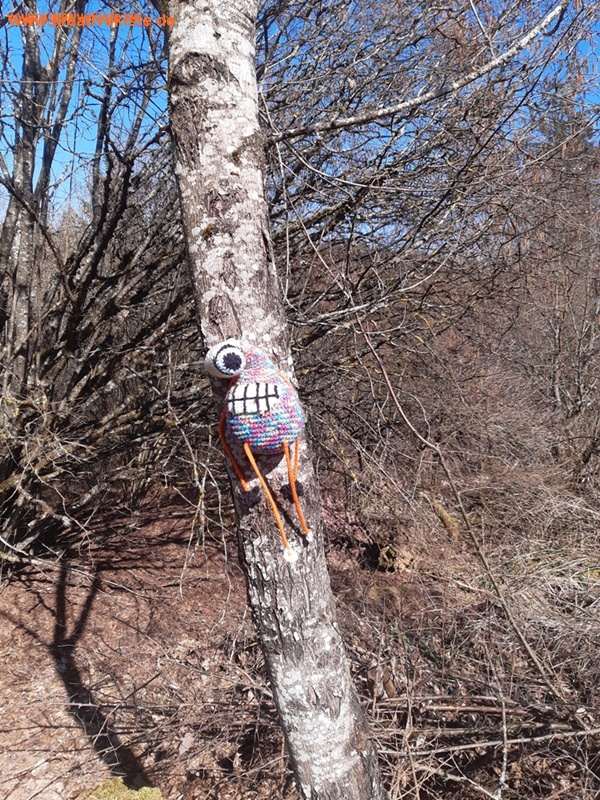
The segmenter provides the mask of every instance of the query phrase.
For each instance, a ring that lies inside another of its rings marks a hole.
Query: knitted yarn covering
[[[246,368],[231,385],[225,399],[226,409],[226,430],[231,439],[241,444],[247,443],[252,451],[260,454],[277,453],[282,451],[284,442],[291,444],[297,439],[303,429],[304,418],[297,393],[291,384],[278,372],[277,368],[260,349],[245,345]]]

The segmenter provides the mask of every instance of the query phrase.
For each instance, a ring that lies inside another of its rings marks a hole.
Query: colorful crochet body
[[[205,367],[214,377],[230,380],[219,425],[220,439],[244,491],[249,492],[250,487],[227,441],[241,445],[248,461],[263,489],[270,505],[284,545],[284,558],[293,563],[299,554],[290,547],[278,508],[270,489],[253,455],[285,453],[290,489],[301,527],[307,541],[312,542],[313,535],[304,518],[298,497],[296,485],[298,468],[299,438],[304,425],[304,417],[296,390],[261,349],[230,339],[211,348],[205,357]],[[293,458],[289,447],[293,445]]]
[[[254,347],[246,346],[244,352],[246,363],[244,371],[235,379],[226,396],[226,428],[231,437],[242,444],[247,443],[254,453],[261,454],[282,452],[284,441],[292,446],[301,434],[304,423],[303,413],[295,390],[263,352]]]

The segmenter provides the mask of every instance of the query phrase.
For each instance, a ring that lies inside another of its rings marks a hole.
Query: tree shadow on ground
[[[54,608],[39,597],[41,604],[53,615],[54,623],[52,641],[46,641],[33,629],[3,610],[0,614],[46,648],[54,662],[56,671],[64,686],[68,699],[67,709],[85,733],[98,756],[108,768],[113,777],[121,777],[129,789],[153,785],[140,760],[129,746],[121,741],[119,734],[111,727],[106,714],[95,698],[91,688],[84,679],[76,661],[77,646],[86,628],[95,599],[102,585],[100,565],[96,569],[89,589],[70,633],[68,633],[68,596],[69,574],[68,557],[64,557],[59,566],[55,592]]]
[[[136,787],[152,785],[140,760],[128,746],[122,742],[119,735],[110,725],[106,715],[95,699],[91,687],[86,684],[75,658],[77,645],[83,635],[95,599],[101,586],[100,568],[96,569],[90,588],[70,634],[67,633],[68,585],[68,562],[62,560],[55,593],[54,628],[52,641],[47,647],[54,660],[57,672],[64,685],[68,698],[68,710],[86,733],[95,751],[115,777],[122,777],[127,786]]]

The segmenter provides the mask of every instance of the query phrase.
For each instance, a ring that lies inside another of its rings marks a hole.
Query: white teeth
[[[234,416],[269,412],[279,404],[280,386],[264,382],[247,383],[235,384],[231,389],[226,398],[227,410]]]

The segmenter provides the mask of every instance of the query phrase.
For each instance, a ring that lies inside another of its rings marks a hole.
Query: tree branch
[[[271,144],[308,135],[352,127],[410,111],[433,100],[452,95],[496,69],[503,66],[523,50],[549,26],[552,21],[563,16],[571,0],[561,0],[543,19],[509,49],[463,77],[439,88],[394,105],[372,110],[350,117],[335,119],[328,122],[294,128],[274,133],[267,137],[267,142]]]

